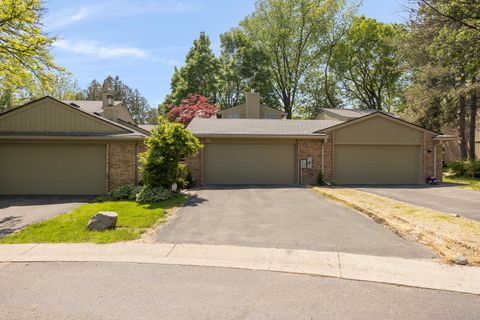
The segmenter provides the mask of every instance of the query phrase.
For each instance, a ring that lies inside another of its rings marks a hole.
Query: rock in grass
[[[454,263],[458,265],[468,265],[469,263],[468,259],[466,257],[462,256],[458,256],[454,258]]]
[[[118,215],[116,212],[98,212],[92,217],[88,223],[87,228],[91,231],[102,231],[108,229],[112,229],[116,227]]]

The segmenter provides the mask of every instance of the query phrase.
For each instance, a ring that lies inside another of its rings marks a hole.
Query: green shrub
[[[151,136],[146,139],[147,152],[142,155],[142,180],[144,184],[152,188],[166,188],[170,189],[174,183],[186,185],[186,167],[180,162],[185,158],[197,154],[201,147],[199,140],[188,130],[182,124],[176,123],[172,123],[160,117],[159,124],[153,132]]]
[[[480,160],[476,160],[478,161],[469,162],[469,166],[468,164],[467,169],[466,175],[472,177],[476,178],[480,178]]]
[[[114,189],[109,192],[103,196],[97,198],[96,200],[99,201],[115,201],[130,200],[134,200],[136,199],[136,195],[140,192],[141,187],[137,186],[129,185],[125,185],[127,186],[122,186]]]
[[[321,186],[326,185],[326,184],[323,173],[320,169],[317,173],[317,175],[316,179],[317,185]]]
[[[453,162],[448,165],[448,172],[452,175],[462,177],[460,176],[471,177],[476,177],[476,178],[480,177],[480,160],[475,161],[471,161],[465,160],[467,161],[461,161]]]
[[[466,174],[467,170],[467,162],[465,161],[458,161],[448,164],[448,169],[449,173],[455,176],[463,176]]]
[[[141,203],[153,203],[168,200],[174,197],[175,194],[169,189],[160,187],[154,188],[148,186],[144,186],[137,195],[136,198],[136,202]]]

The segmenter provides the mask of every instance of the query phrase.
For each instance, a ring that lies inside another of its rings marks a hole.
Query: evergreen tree
[[[210,38],[202,31],[199,38],[194,41],[193,46],[187,54],[184,66],[179,69],[175,68],[175,71],[171,81],[171,92],[165,100],[164,104],[167,109],[172,105],[177,105],[190,94],[199,94],[208,98],[214,103],[217,103],[218,87],[218,81],[217,76],[219,68],[218,61],[210,47]]]

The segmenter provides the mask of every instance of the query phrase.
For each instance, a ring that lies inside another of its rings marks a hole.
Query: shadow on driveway
[[[85,203],[92,202],[95,197],[91,196],[0,196],[0,237],[2,237],[15,232],[30,224],[53,218],[58,215],[66,213]]]

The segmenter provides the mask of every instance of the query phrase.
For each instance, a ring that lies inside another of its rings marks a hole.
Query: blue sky
[[[78,81],[79,85],[83,88],[93,79],[102,80],[108,75],[118,75],[128,85],[139,90],[148,100],[152,107],[163,101],[170,88],[170,80],[174,66],[181,66],[188,50],[201,31],[205,31],[210,37],[214,51],[219,52],[219,35],[233,27],[254,9],[254,0],[106,0],[46,0],[45,5],[48,10],[43,22],[46,30],[53,35],[57,35],[59,39],[55,44],[53,52],[57,63],[69,70]],[[403,0],[365,0],[359,12],[385,22],[401,22],[405,15],[402,8]]]

